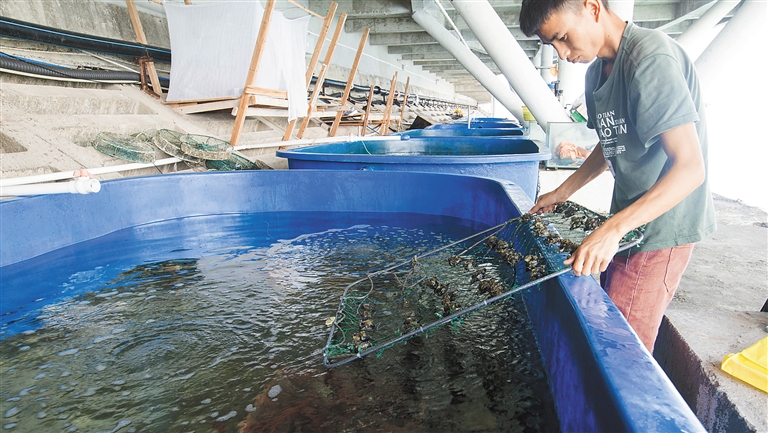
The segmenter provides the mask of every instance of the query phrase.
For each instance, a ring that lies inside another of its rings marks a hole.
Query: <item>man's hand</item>
[[[551,212],[555,210],[557,204],[566,201],[568,197],[563,198],[557,189],[550,192],[539,196],[537,201],[533,208],[530,209],[528,213],[535,214],[540,214],[546,212]]]
[[[603,226],[597,229],[584,239],[579,247],[570,258],[564,261],[564,265],[571,265],[573,269],[573,273],[578,276],[583,275],[589,275],[605,271],[619,248],[619,244],[624,234],[613,229],[607,220]]]

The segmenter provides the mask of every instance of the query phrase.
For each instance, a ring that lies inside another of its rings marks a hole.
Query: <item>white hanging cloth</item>
[[[242,95],[264,11],[259,1],[224,2],[187,5],[165,1],[164,5],[168,22],[172,56],[168,102],[222,98]],[[254,85],[268,89],[288,91],[288,116],[291,121],[307,112],[307,92],[305,80],[306,62],[306,45],[310,16],[289,20],[277,11],[272,14],[268,35]]]

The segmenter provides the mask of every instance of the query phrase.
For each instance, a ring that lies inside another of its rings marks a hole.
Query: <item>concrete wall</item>
[[[43,1],[0,1],[0,16],[33,23],[69,31],[122,40],[133,42],[137,42],[125,2],[108,3],[104,2],[84,0],[75,2],[63,0],[47,0]],[[139,16],[149,45],[170,48],[170,42],[166,20],[158,12],[162,10],[160,5],[152,3],[155,7],[139,6]]]
[[[744,418],[730,398],[728,393],[723,391],[716,377],[707,373],[707,369],[703,363],[669,319],[665,317],[662,322],[654,351],[654,356],[684,399],[708,431],[714,433],[743,432],[758,432],[756,428]]]

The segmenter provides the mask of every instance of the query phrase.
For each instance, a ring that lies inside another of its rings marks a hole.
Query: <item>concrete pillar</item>
[[[465,67],[470,74],[495,98],[521,122],[523,121],[522,102],[508,87],[497,80],[495,75],[483,62],[455,37],[440,23],[424,10],[418,10],[413,15],[413,19]]]
[[[561,102],[564,106],[573,103],[576,99],[583,95],[585,90],[585,76],[589,65],[580,63],[574,64],[561,59],[558,64],[558,74],[559,88],[562,92]]]
[[[547,84],[555,80],[555,77],[551,74],[550,69],[553,65],[554,50],[553,46],[546,44],[542,44],[540,52],[541,53],[540,60],[539,70],[541,76]]]
[[[494,97],[492,100],[492,117],[497,117],[508,118],[512,116],[512,113],[505,107]],[[515,98],[519,101],[515,106],[523,106],[524,104],[517,94],[511,89],[508,82],[505,77],[501,74],[497,74],[496,79],[512,92]]]
[[[697,59],[717,34],[714,30],[720,20],[728,14],[741,0],[719,0],[706,11],[699,19],[694,21],[676,40],[686,51],[693,61]]]
[[[602,0],[607,3],[609,8],[615,13],[623,20],[628,22],[633,20],[634,0]]]
[[[569,117],[530,61],[525,53],[504,23],[487,0],[452,0],[453,8],[459,13],[488,53],[541,126],[546,130],[546,125],[550,122],[567,122],[571,121]]]

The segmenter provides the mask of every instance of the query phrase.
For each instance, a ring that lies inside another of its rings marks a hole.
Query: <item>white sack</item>
[[[169,28],[172,56],[169,91],[166,100],[172,102],[230,97],[242,95],[264,11],[259,1],[228,2],[188,5],[166,1],[164,5]],[[306,69],[305,55],[309,21],[309,16],[288,21],[280,12],[273,12],[266,44],[255,81],[255,86],[288,92],[289,110],[289,121],[307,112],[307,91],[304,76]]]

